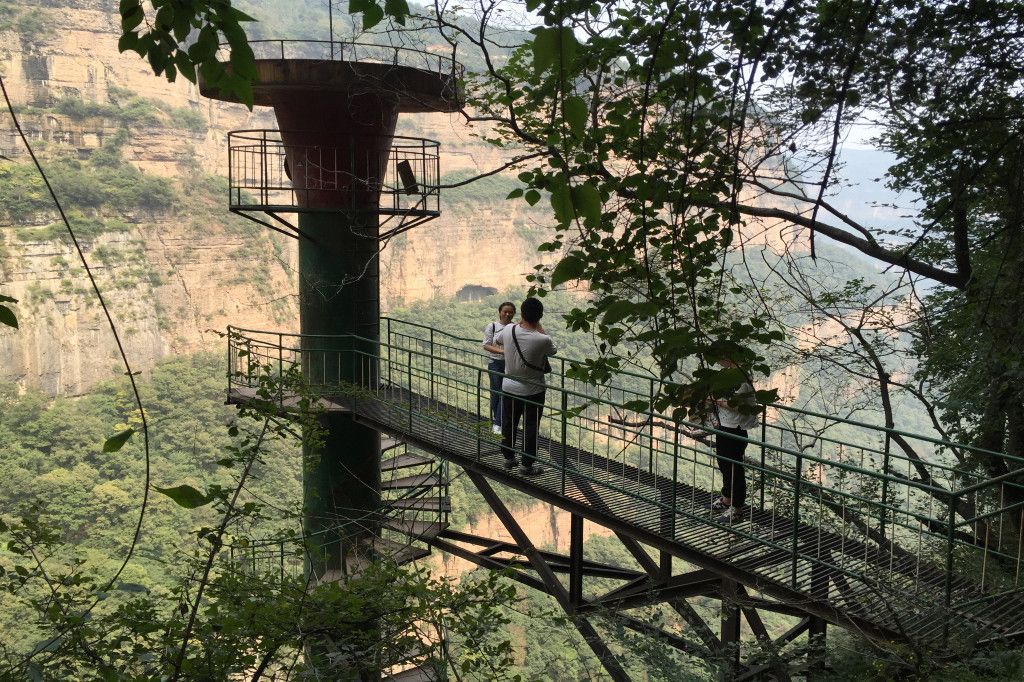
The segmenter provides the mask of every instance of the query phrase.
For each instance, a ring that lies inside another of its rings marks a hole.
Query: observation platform
[[[447,56],[422,50],[349,41],[290,39],[269,39],[248,41],[254,53],[257,76],[253,85],[254,104],[261,106],[278,106],[295,98],[348,91],[358,96],[369,93],[384,95],[396,101],[399,111],[407,113],[445,112],[456,111],[461,107],[463,96],[460,83],[465,74],[462,65]],[[239,102],[236,97],[221,92],[200,79],[200,93],[209,98]],[[221,57],[227,70],[231,69],[226,44],[221,49]],[[309,102],[310,107],[320,102]]]
[[[302,136],[277,130],[257,129],[229,132],[229,209],[272,230],[297,238],[304,236],[292,215],[304,213],[362,213],[375,217],[371,229],[351,228],[358,236],[386,240],[440,216],[440,181],[439,142],[430,139],[399,136],[335,135],[330,138],[334,145],[288,143],[285,138]]]
[[[230,210],[273,230],[317,242],[300,223],[317,224],[334,215],[339,229],[370,240],[385,240],[440,216],[438,143],[432,140],[394,136],[397,119],[400,113],[455,112],[463,106],[463,67],[451,58],[422,50],[344,41],[288,40],[251,41],[257,75],[252,87],[254,105],[273,107],[280,130],[242,130],[229,133]],[[235,93],[222,92],[200,77],[200,91],[204,96],[238,103]],[[222,45],[221,62],[230,73],[232,66]]]
[[[656,386],[651,378],[623,373],[607,386],[589,386],[566,376],[566,359],[555,359],[542,420],[538,459],[546,471],[530,478],[504,469],[498,438],[490,431],[488,377],[476,347],[479,342],[398,320],[386,320],[387,337],[374,346],[363,340],[346,350],[302,350],[301,336],[229,329],[229,400],[242,402],[262,378],[301,374],[304,387],[360,421],[478,476],[505,484],[684,561],[695,570],[665,577],[657,585],[638,580],[580,602],[575,612],[635,607],[666,599],[714,594],[724,577],[750,589],[730,597],[741,605],[802,617],[812,616],[848,628],[879,642],[902,642],[950,655],[978,646],[1024,636],[1024,590],[1021,583],[1022,486],[1017,475],[987,480],[957,467],[958,456],[970,455],[971,447],[780,405],[769,407],[749,442],[746,461],[752,510],[748,519],[731,524],[718,523],[708,508],[720,484],[714,458],[706,445],[685,435],[692,431],[716,432],[696,424],[676,423],[663,414],[624,411],[621,405],[653,395]],[[331,379],[330,366],[361,379],[354,384]],[[284,410],[292,396],[283,388],[275,398]]]

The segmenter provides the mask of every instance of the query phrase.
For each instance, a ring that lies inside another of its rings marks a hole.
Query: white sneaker
[[[749,517],[749,507],[746,506],[742,507],[730,506],[720,515],[715,519],[718,523],[727,524],[736,523],[745,520]]]
[[[492,426],[492,432],[499,435],[503,432],[500,425],[496,424]]]

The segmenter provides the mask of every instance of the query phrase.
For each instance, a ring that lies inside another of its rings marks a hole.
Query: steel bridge
[[[263,400],[284,411],[294,408],[295,396],[282,389],[275,395],[258,394],[261,378],[300,371],[304,385],[318,396],[319,410],[344,412],[387,436],[379,545],[401,561],[421,558],[434,547],[488,568],[512,570],[514,579],[552,595],[565,610],[613,679],[629,678],[588,617],[610,614],[623,624],[689,654],[721,661],[723,678],[736,680],[820,674],[826,623],[849,629],[880,645],[893,642],[951,655],[1024,635],[1024,600],[1020,576],[1024,528],[1024,485],[1017,471],[992,479],[963,465],[981,453],[976,449],[898,430],[781,405],[770,405],[751,434],[746,453],[752,512],[743,522],[719,523],[708,509],[721,483],[712,451],[702,436],[714,437],[713,427],[676,421],[667,415],[622,407],[650,401],[659,387],[655,379],[625,372],[599,387],[570,378],[567,359],[556,359],[546,394],[538,456],[546,471],[532,478],[507,470],[487,414],[491,392],[477,341],[408,322],[383,318],[387,338],[377,343],[356,337],[332,337],[330,344],[293,334],[229,329],[229,403]],[[571,512],[569,555],[537,549],[493,487],[496,482]],[[461,533],[448,526],[447,463],[461,467],[508,530],[513,542]],[[611,566],[584,558],[584,519],[612,530],[640,567]],[[630,615],[630,610],[665,603],[687,623],[693,637],[683,637]],[[768,663],[743,658],[740,645],[741,616],[768,657]],[[723,604],[718,628],[704,621],[688,599],[710,596]],[[758,612],[778,612],[799,619],[789,631],[773,639]],[[784,664],[783,650],[807,634],[810,654],[799,666]],[[597,593],[586,588],[590,578],[621,580],[616,588]]]

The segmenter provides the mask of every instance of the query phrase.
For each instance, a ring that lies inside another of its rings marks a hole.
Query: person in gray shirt
[[[500,344],[503,348],[506,373],[502,383],[502,451],[505,458],[505,467],[511,469],[517,465],[514,448],[520,418],[524,418],[521,472],[526,475],[538,475],[544,470],[535,463],[539,423],[545,398],[545,369],[548,357],[557,352],[554,342],[546,333],[540,322],[543,315],[543,305],[539,299],[529,297],[520,305],[521,321],[517,324],[510,324],[503,329],[500,335]]]
[[[515,304],[506,301],[500,304],[498,310],[498,320],[489,322],[484,330],[483,347],[489,360],[487,367],[489,371],[489,380],[491,392],[490,409],[494,433],[501,434],[501,386],[505,369],[504,349],[499,342],[499,337],[502,330],[510,324],[516,311]]]

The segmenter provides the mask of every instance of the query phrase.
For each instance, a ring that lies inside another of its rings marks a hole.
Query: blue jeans
[[[505,359],[500,360],[491,360],[487,367],[490,372],[489,377],[491,393],[490,402],[490,411],[493,424],[501,426],[501,419],[502,409],[501,392],[503,377],[505,370]]]

